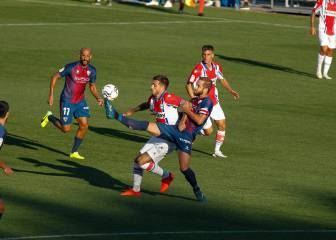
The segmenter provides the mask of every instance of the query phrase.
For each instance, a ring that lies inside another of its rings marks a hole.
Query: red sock
[[[199,0],[199,9],[198,13],[201,14],[203,14],[204,8],[205,0]]]

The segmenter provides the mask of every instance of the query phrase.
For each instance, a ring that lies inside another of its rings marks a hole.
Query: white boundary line
[[[127,12],[138,13],[154,14],[159,15],[172,16],[171,14],[162,12],[144,11],[132,10],[115,8],[113,7],[100,7],[89,5],[71,3],[57,2],[53,2],[37,0],[14,0],[16,1],[30,3],[34,3],[50,5],[68,6],[71,7],[80,7],[93,9],[97,9],[115,11]],[[259,21],[239,20],[231,19],[216,17],[202,17],[202,19],[215,20],[219,21],[218,22],[222,21],[234,23],[241,23],[248,24],[261,25],[273,27],[289,28],[294,29],[308,29],[308,26],[291,25],[287,24],[282,24],[263,22]],[[199,17],[198,16],[186,15],[177,15],[177,14],[173,17],[190,18],[199,19]]]
[[[110,233],[74,234],[52,235],[28,236],[18,237],[14,237],[0,238],[0,240],[15,240],[38,239],[47,239],[56,238],[75,237],[79,238],[92,237],[96,237],[131,236],[145,236],[168,235],[182,235],[197,234],[195,235],[204,234],[249,234],[272,233],[283,233],[281,234],[288,233],[293,234],[308,233],[312,234],[313,233],[335,233],[336,235],[336,230],[321,229],[319,230],[238,230],[216,231],[185,231],[167,232],[169,231],[161,232],[130,232]]]

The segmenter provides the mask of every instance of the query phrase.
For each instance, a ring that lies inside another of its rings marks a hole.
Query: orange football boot
[[[161,185],[160,192],[165,192],[167,190],[174,179],[176,177],[171,173],[168,174],[170,175],[166,178],[162,179],[162,183]]]
[[[141,196],[141,192],[137,192],[132,189],[128,189],[127,191],[121,193],[120,195],[123,196],[134,196],[138,197]]]

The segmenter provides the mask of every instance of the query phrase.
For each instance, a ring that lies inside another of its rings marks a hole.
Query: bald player
[[[65,79],[64,87],[60,97],[60,119],[54,116],[52,112],[48,111],[41,121],[41,127],[43,128],[47,125],[49,121],[57,128],[63,132],[66,133],[71,131],[71,125],[74,117],[79,125],[74,140],[73,146],[69,156],[75,159],[85,159],[77,152],[88,130],[88,119],[90,115],[89,107],[86,102],[84,94],[87,83],[91,93],[95,98],[100,106],[102,106],[104,102],[98,93],[95,85],[96,79],[96,70],[90,63],[92,56],[91,49],[87,48],[82,48],[80,51],[80,60],[72,63],[67,64],[56,73],[52,77],[50,81],[50,88],[48,102],[49,107],[53,106],[54,100],[54,90],[56,82],[60,77]]]

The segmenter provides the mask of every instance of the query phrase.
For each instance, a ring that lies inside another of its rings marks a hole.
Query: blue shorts
[[[181,151],[186,153],[191,154],[192,148],[192,136],[188,133],[184,131],[182,131],[182,132],[178,130],[177,126],[173,125],[168,125],[160,123],[156,123],[161,133],[159,137],[167,140],[176,144],[177,149]]]
[[[74,104],[67,102],[60,102],[60,118],[62,125],[68,125],[72,123],[73,117],[77,119],[77,118],[84,117],[90,117],[90,113],[89,108],[85,100],[83,100],[78,103]]]

